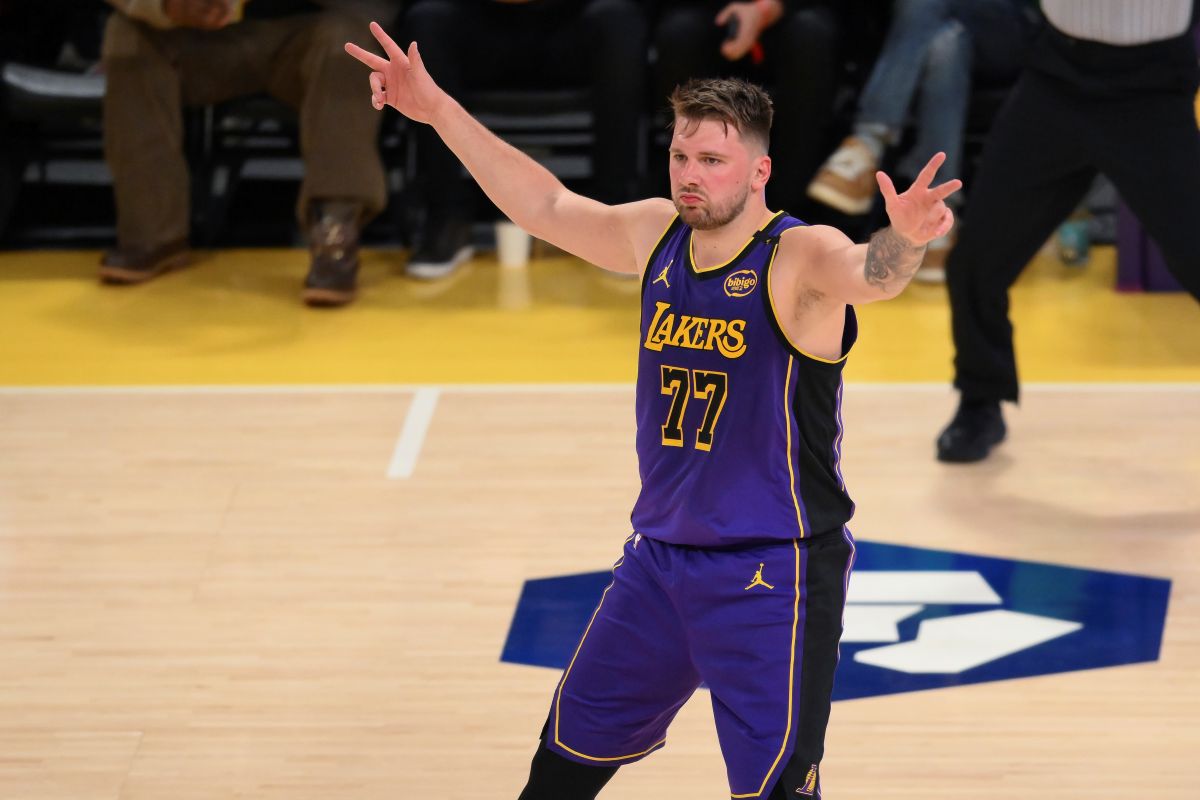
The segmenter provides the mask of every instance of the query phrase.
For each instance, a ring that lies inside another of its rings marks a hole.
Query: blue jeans
[[[897,142],[915,102],[916,142],[897,167],[897,173],[912,179],[936,151],[945,151],[948,159],[939,171],[937,183],[961,176],[963,136],[973,77],[989,82],[1007,82],[1016,78],[1030,30],[1018,0],[894,0],[892,24],[859,102],[855,131],[875,134],[892,144]]]

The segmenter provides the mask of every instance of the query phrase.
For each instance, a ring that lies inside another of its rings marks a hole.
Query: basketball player
[[[546,170],[490,133],[434,84],[414,42],[406,53],[375,23],[371,28],[390,61],[348,43],[346,50],[369,67],[374,108],[390,105],[416,121],[430,124],[505,214],[534,235],[609,271],[643,274],[641,341],[636,397],[637,445],[643,487],[632,514],[634,532],[556,690],[521,800],[583,800],[594,798],[618,768],[662,748],[669,723],[702,681],[709,687],[732,798],[820,798],[820,767],[854,544],[846,525],[854,510],[840,473],[842,369],[857,332],[853,305],[895,297],[920,265],[926,243],[950,229],[953,219],[943,200],[961,186],[958,180],[930,187],[943,155],[934,156],[908,191],[898,195],[886,174],[877,174],[892,225],[858,246],[834,229],[806,225],[765,205],[771,102],[761,88],[736,80],[693,81],[674,92],[670,171],[673,196],[609,207],[568,191]]]

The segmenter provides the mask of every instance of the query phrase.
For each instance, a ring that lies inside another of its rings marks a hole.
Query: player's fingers
[[[372,21],[370,24],[370,30],[376,39],[393,62],[404,64],[406,61],[405,53],[377,22]]]
[[[370,76],[370,83],[372,90],[372,106],[377,110],[382,110],[387,104],[387,97],[386,76],[381,73],[373,72]]]
[[[947,155],[943,152],[937,152],[921,171],[913,183],[913,187],[924,188],[929,187],[938,169],[944,162]]]
[[[412,67],[420,71],[424,71],[423,60],[419,51],[418,43],[414,40],[411,44],[409,49],[408,56],[409,62]]]
[[[953,213],[949,207],[943,207],[942,213],[932,234],[932,238],[937,238],[945,235],[949,232],[953,225],[954,219]]]
[[[931,189],[932,197],[936,200],[943,200],[961,189],[963,185],[962,181],[958,179],[954,179]]]
[[[354,58],[370,68],[379,71],[386,71],[390,63],[385,59],[360,47],[353,43],[345,43],[345,51]]]
[[[889,176],[882,171],[876,171],[876,178],[881,192],[886,202],[890,203],[898,197],[893,183]]]
[[[733,7],[731,3],[722,8],[716,16],[714,21],[717,26],[723,26],[733,14]]]

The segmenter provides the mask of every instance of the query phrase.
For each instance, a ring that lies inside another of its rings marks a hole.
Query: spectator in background
[[[868,213],[876,193],[875,172],[880,168],[887,148],[898,143],[915,104],[916,139],[895,170],[910,181],[935,152],[945,152],[947,157],[940,174],[947,179],[962,177],[963,139],[973,79],[988,84],[1010,84],[1018,75],[1025,48],[1033,32],[1036,13],[1028,0],[895,0],[891,27],[861,95],[852,133],[824,163],[808,188],[810,197],[852,216]],[[916,280],[943,281],[944,263],[954,238],[954,232],[931,243]],[[961,193],[948,200],[957,211],[963,197]]]
[[[768,87],[775,106],[775,119],[772,135],[772,179],[767,188],[769,205],[809,216],[804,189],[816,169],[830,137],[843,61],[871,59],[887,19],[885,0],[738,0],[662,0],[652,36],[657,57],[654,73],[653,99],[657,110],[676,86],[691,78],[744,76]]]
[[[108,0],[120,11],[111,15],[103,43],[103,63],[107,78],[104,117],[106,158],[113,175],[117,211],[118,247],[104,256],[100,270],[102,281],[124,284],[141,283],[188,261],[189,183],[182,145],[182,106],[210,104],[265,91],[298,109],[305,174],[297,207],[298,219],[310,238],[311,261],[302,296],[309,305],[342,305],[354,299],[358,266],[358,233],[364,223],[387,204],[383,169],[376,145],[379,117],[361,98],[361,76],[354,60],[345,57],[342,46],[370,19],[382,21],[394,18],[397,4],[388,0],[252,0]]]
[[[99,33],[97,26],[107,6],[99,0],[0,0],[0,62],[15,61],[42,67],[86,68],[98,60]]]
[[[100,31],[109,8],[100,0],[0,0],[0,64],[15,62],[41,68],[62,69],[73,73],[98,70]],[[4,235],[22,189],[25,167],[29,160],[28,141],[38,135],[30,126],[7,118],[10,102],[0,102],[0,238]]]
[[[1173,274],[1194,297],[1200,299],[1200,241],[1195,233],[1200,216],[1200,138],[1193,104],[1200,81],[1195,43],[1189,28],[1197,23],[1193,0],[1043,0],[1042,8],[1049,24],[1031,53],[1030,61],[988,139],[959,243],[951,255],[947,270],[955,348],[955,386],[962,394],[957,414],[936,441],[938,459],[949,462],[981,461],[1007,434],[999,403],[1018,400],[1018,381],[1008,309],[1008,290],[1057,225],[1077,206],[1098,173],[1103,171],[1160,247]]]
[[[632,201],[637,193],[640,119],[644,108],[647,51],[645,14],[638,0],[416,0],[407,7],[401,30],[419,43],[424,61],[446,92],[461,101],[470,89],[591,87],[595,134],[592,195],[606,204]],[[457,159],[427,125],[417,129],[425,220],[405,271],[414,278],[435,279],[448,275],[473,254],[469,238],[473,196]]]

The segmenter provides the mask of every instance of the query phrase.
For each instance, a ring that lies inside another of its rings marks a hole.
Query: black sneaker
[[[994,446],[1000,443],[1006,437],[1006,428],[998,400],[968,400],[964,398],[950,424],[942,431],[937,440],[937,457],[939,461],[953,463],[970,463],[984,460]]]
[[[304,302],[310,306],[333,307],[345,305],[356,298],[356,282],[359,265],[358,256],[360,205],[349,201],[314,201],[314,219],[309,232],[311,263],[302,294]]]
[[[414,251],[405,267],[406,274],[413,278],[424,280],[434,280],[450,276],[462,263],[474,256],[474,249],[470,244],[470,225],[463,220],[430,220],[425,227],[418,246]]]

